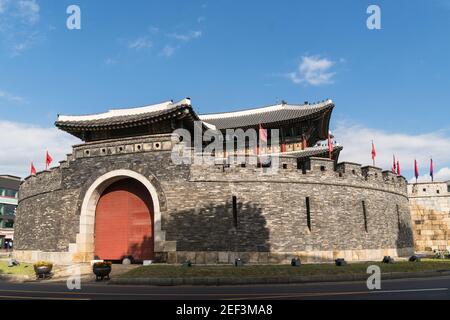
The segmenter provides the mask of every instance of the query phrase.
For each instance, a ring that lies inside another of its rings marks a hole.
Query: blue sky
[[[0,122],[11,132],[42,132],[44,139],[53,139],[59,142],[42,141],[23,148],[20,158],[0,156],[0,171],[12,171],[21,174],[42,148],[54,147],[57,157],[69,151],[60,147],[64,143],[69,144],[73,141],[53,130],[52,126],[57,114],[80,114],[101,112],[113,107],[139,106],[189,96],[200,113],[214,112],[267,105],[282,100],[294,103],[332,98],[336,104],[332,126],[337,138],[345,147],[343,159],[370,163],[370,140],[374,139],[379,150],[380,166],[388,166],[394,152],[404,161],[405,174],[410,179],[413,158],[418,157],[425,170],[427,158],[433,154],[444,179],[450,179],[450,155],[442,155],[443,146],[450,146],[450,110],[447,106],[450,96],[450,65],[448,61],[450,21],[450,1],[252,1],[104,1],[0,0]],[[66,25],[66,8],[73,3],[81,7],[82,30],[67,30]],[[366,26],[367,8],[372,3],[381,7],[381,30],[369,30]],[[14,134],[14,149],[20,143]]]

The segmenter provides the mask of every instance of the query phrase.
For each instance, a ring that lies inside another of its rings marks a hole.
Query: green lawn
[[[34,270],[32,265],[31,264],[27,264],[21,263],[20,266],[8,267],[7,265],[7,261],[0,261],[0,275],[26,275],[30,276],[34,275]]]
[[[420,262],[397,262],[393,264],[371,263],[352,263],[342,267],[338,267],[333,264],[313,264],[303,265],[299,267],[293,267],[289,265],[258,265],[246,266],[237,268],[230,265],[204,266],[198,266],[194,265],[190,268],[173,265],[155,265],[138,267],[119,276],[121,278],[176,278],[209,277],[273,277],[296,276],[321,275],[350,274],[366,274],[368,265],[379,265],[383,273],[390,272],[412,272],[445,270],[450,272],[450,260],[439,260],[425,259]]]

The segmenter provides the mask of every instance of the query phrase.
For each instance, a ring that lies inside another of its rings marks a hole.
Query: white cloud
[[[39,30],[37,24],[40,19],[40,7],[36,0],[0,0],[0,41],[3,38],[5,44],[10,51],[12,57],[18,56],[24,51],[34,46],[38,42],[45,38],[44,37]]]
[[[289,73],[288,76],[291,81],[296,84],[306,83],[315,86],[332,83],[334,77],[336,73],[329,70],[334,66],[335,62],[318,56],[304,56],[296,71]]]
[[[113,58],[109,58],[105,59],[104,63],[107,65],[112,65],[117,64],[117,60]]]
[[[187,42],[200,37],[202,36],[202,31],[192,31],[186,34],[183,34],[173,33],[167,35],[170,37],[178,40]]]
[[[57,166],[59,161],[66,159],[66,154],[71,152],[71,146],[81,141],[55,128],[48,128],[36,126],[30,124],[4,121],[0,121],[0,131],[2,134],[2,148],[3,152],[0,153],[0,174],[10,174],[25,177],[29,175],[30,171],[30,163],[33,161],[38,171],[45,169],[45,153],[47,149],[54,159],[52,166]]]
[[[140,37],[128,43],[128,48],[132,49],[139,50],[147,48],[151,48],[152,46],[153,45],[151,40],[147,37]]]
[[[14,57],[21,55],[23,52],[31,48],[42,39],[42,36],[37,32],[31,32],[25,34],[21,37],[18,37],[15,41],[11,42],[11,56]]]
[[[159,33],[160,29],[157,27],[152,26],[148,28],[148,30],[151,34],[155,34]]]
[[[417,159],[420,169],[420,173],[429,172],[429,167],[430,159],[432,156],[435,164],[436,179],[446,179],[450,170],[450,152],[445,151],[450,149],[450,137],[446,131],[440,131],[411,135],[395,132],[389,132],[377,129],[363,127],[363,126],[342,121],[338,123],[336,128],[333,133],[339,143],[343,145],[344,149],[341,154],[340,160],[360,163],[365,164],[372,164],[371,155],[371,142],[373,139],[377,152],[376,165],[386,170],[391,168],[394,154],[400,162],[402,173],[406,172],[409,178],[413,177],[414,159]]]
[[[3,90],[0,90],[0,99],[3,99],[9,102],[22,103],[26,101],[23,97],[15,95]]]
[[[176,49],[175,47],[168,45],[167,45],[163,48],[162,53],[162,55],[166,57],[171,57],[174,53]]]
[[[36,0],[20,0],[18,1],[17,2],[17,11],[16,15],[20,17],[24,22],[29,24],[32,25],[36,24],[39,21],[40,17],[40,7]]]

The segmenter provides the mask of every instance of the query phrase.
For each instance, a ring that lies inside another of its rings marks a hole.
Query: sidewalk
[[[52,271],[53,275],[52,278],[47,279],[43,280],[37,280],[33,278],[25,280],[25,282],[36,282],[36,281],[49,283],[56,282],[66,282],[69,277],[73,276],[76,269],[74,268],[80,268],[80,277],[83,282],[95,282],[95,276],[93,273],[91,264],[82,263],[84,264],[77,264],[69,266],[55,266]],[[111,278],[114,278],[139,266],[137,265],[127,265],[114,264],[112,267],[112,271],[110,275]]]

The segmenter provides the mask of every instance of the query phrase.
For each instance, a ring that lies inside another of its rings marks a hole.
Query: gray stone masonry
[[[96,179],[114,170],[123,169],[131,170],[145,176],[157,190],[161,214],[161,228],[165,233],[165,240],[176,243],[176,250],[158,250],[157,255],[163,261],[176,262],[189,257],[199,263],[227,263],[237,256],[256,263],[285,263],[291,256],[302,255],[314,256],[313,260],[329,260],[341,255],[350,260],[370,260],[386,253],[394,256],[412,254],[413,240],[406,179],[374,167],[364,167],[351,163],[342,163],[335,165],[333,161],[320,158],[310,158],[310,168],[304,174],[297,166],[296,159],[281,157],[278,172],[270,174],[270,169],[248,165],[244,167],[238,164],[222,165],[175,165],[171,160],[172,143],[168,134],[89,143],[75,146],[72,154],[58,167],[26,179],[22,184],[15,228],[15,248],[19,253],[34,252],[60,253],[69,252],[70,245],[76,243],[80,227],[80,210],[86,192]],[[237,227],[233,222],[233,195],[237,200]],[[308,227],[306,202],[308,196],[310,203],[311,231]],[[364,219],[363,200],[367,209]]]

